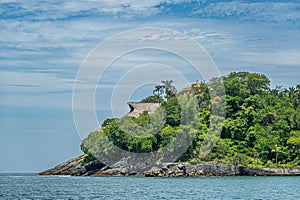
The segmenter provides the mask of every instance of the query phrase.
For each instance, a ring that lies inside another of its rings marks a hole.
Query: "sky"
[[[247,71],[267,74],[271,82],[271,86],[281,85],[286,88],[299,84],[300,68],[300,1],[277,0],[210,0],[187,1],[179,0],[150,0],[146,1],[108,0],[64,1],[60,0],[46,1],[29,1],[0,0],[0,172],[39,172],[81,154],[80,146],[81,138],[77,131],[72,109],[73,85],[81,81],[76,78],[80,68],[95,48],[112,37],[126,31],[148,27],[152,27],[176,31],[200,44],[212,59],[221,75],[225,75],[233,71]],[[124,55],[114,62],[101,78],[95,94],[95,111],[100,124],[105,118],[114,116],[111,105],[118,111],[119,115],[128,111],[126,101],[137,101],[152,93],[153,82],[145,83],[142,87],[136,86],[132,92],[125,87],[136,82],[126,82],[127,72],[133,70],[133,75],[141,80],[145,80],[150,77],[158,77],[162,80],[177,76],[175,72],[169,72],[170,66],[185,76],[187,82],[192,83],[199,79],[192,70],[188,70],[188,64],[177,56],[164,51],[144,49]],[[121,83],[127,92],[126,97],[118,96],[118,88],[114,91],[116,83]],[[84,123],[91,132],[97,127],[89,126],[89,120],[83,117],[80,123]],[[165,68],[161,73],[150,72],[158,70],[140,70],[139,66],[145,66],[149,69]],[[112,102],[113,91],[120,101]],[[182,46],[184,52],[193,51],[187,46]],[[112,52],[113,47],[107,47],[107,55]],[[134,38],[127,38],[127,45]]]

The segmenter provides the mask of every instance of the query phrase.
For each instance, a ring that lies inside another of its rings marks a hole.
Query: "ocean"
[[[300,200],[300,177],[207,177],[185,178],[161,178],[127,177],[79,177],[57,176],[37,176],[33,174],[0,174],[0,199],[94,199],[181,199],[265,199],[282,199],[289,200],[291,199]]]

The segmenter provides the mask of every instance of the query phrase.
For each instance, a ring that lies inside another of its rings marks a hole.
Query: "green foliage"
[[[191,138],[185,136],[187,132],[192,136],[191,145],[178,160],[183,161],[206,161],[234,165],[282,167],[300,167],[300,85],[286,89],[279,87],[273,89],[269,88],[270,82],[266,75],[246,72],[233,72],[221,79],[213,79],[207,83],[192,84],[189,91],[182,93],[177,93],[172,81],[162,81],[160,85],[156,85],[152,95],[141,102],[158,102],[162,105],[154,114],[142,113],[137,118],[131,117],[125,117],[121,119],[108,119],[103,122],[101,131],[96,131],[90,134],[83,142],[81,147],[84,152],[98,158],[100,151],[109,153],[112,149],[113,144],[127,151],[134,152],[144,152],[161,151],[163,147],[168,146],[168,151],[173,151],[180,147],[181,143]],[[208,137],[216,142],[211,152],[203,159],[200,154],[200,148],[205,149],[207,144],[203,143]],[[224,127],[216,127],[210,126],[210,121],[219,121],[218,115],[212,114],[212,107],[221,115],[226,112]],[[223,81],[225,87],[226,95],[221,99],[222,88],[218,86],[218,81]],[[222,105],[226,100],[226,110],[222,110]],[[184,139],[174,142],[179,135]],[[215,134],[221,129],[221,137]]]
[[[87,156],[85,157],[84,158],[82,162],[83,163],[87,163],[96,159],[90,152],[87,152]]]
[[[176,96],[172,96],[167,98],[169,99],[161,104],[164,109],[165,109],[167,117],[166,120],[166,125],[174,126],[178,126],[180,124],[181,116],[181,110],[180,105]]]
[[[165,99],[171,96],[175,96],[177,91],[175,87],[175,86],[172,85],[173,81],[174,80],[164,80],[166,81],[161,81],[161,85],[156,85],[154,90],[153,91],[153,95],[159,98],[161,98]]]
[[[163,98],[162,98],[158,95],[155,94],[155,95],[144,98],[146,99],[141,100],[142,103],[161,103],[163,100]]]
[[[292,146],[294,146],[300,148],[300,130],[296,130],[298,131],[293,131],[290,133],[290,137],[287,141],[287,145],[288,144]]]

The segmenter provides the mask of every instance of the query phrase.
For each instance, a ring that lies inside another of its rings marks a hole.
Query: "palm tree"
[[[275,160],[277,165],[278,157],[278,155],[281,151],[282,153],[281,148],[282,147],[280,147],[276,144],[272,150],[272,152],[275,152]]]
[[[295,109],[297,109],[297,108],[300,104],[300,85],[298,85],[294,88],[295,87],[289,87],[288,90],[287,88],[285,92],[291,100],[291,101],[293,104]]]
[[[162,93],[163,95],[164,90],[162,85],[156,85],[154,91],[153,89],[153,94],[158,96],[161,97]]]
[[[174,80],[168,80],[164,81],[161,81],[162,85],[163,84],[162,86],[165,91],[165,95],[167,96],[171,96],[175,95],[177,91],[176,90],[175,86],[172,85],[173,81]]]

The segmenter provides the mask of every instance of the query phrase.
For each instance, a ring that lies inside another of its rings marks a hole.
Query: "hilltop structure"
[[[152,114],[160,107],[160,103],[149,103],[133,102],[128,102],[127,104],[129,105],[130,109],[129,113],[128,113],[124,116],[130,116],[137,117],[142,113],[145,111],[146,111],[150,114]]]

